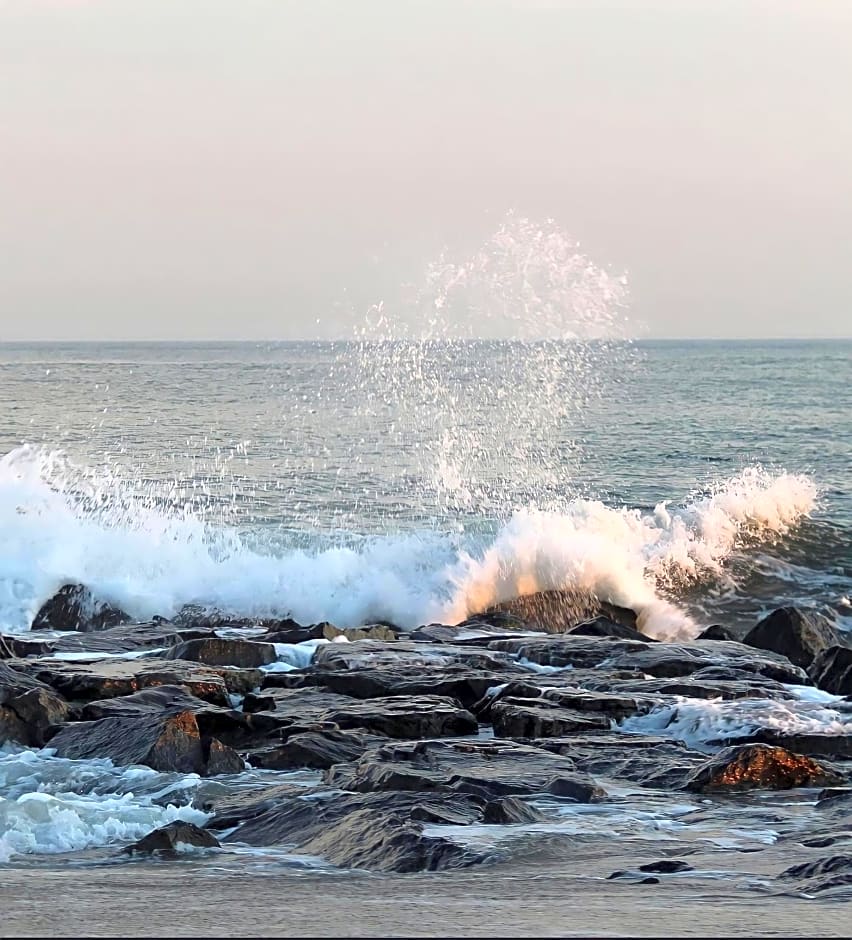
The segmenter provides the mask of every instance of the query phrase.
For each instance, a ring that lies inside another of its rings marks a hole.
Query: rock
[[[255,668],[275,662],[277,657],[273,644],[243,639],[224,639],[215,637],[200,639],[194,639],[179,643],[171,648],[162,657],[166,659],[177,659],[195,662],[213,666],[234,666],[240,668]]]
[[[0,745],[9,740],[29,747],[42,747],[49,736],[51,727],[65,721],[69,717],[70,706],[63,698],[46,685],[11,668],[0,660]]]
[[[132,619],[128,614],[102,600],[96,598],[88,588],[79,584],[65,584],[49,599],[43,604],[32,621],[31,629],[68,630],[98,630],[128,622]]]
[[[791,752],[783,748],[761,744],[747,744],[725,748],[692,774],[685,784],[686,789],[698,792],[768,789],[777,790],[801,787],[829,786],[843,782],[843,777],[834,770],[826,768],[805,756]]]
[[[221,843],[209,832],[191,823],[182,821],[175,821],[152,832],[123,850],[127,854],[157,854],[175,858],[183,847],[212,848],[219,848]]]
[[[269,690],[276,707],[254,712],[249,716],[253,727],[259,731],[270,731],[276,729],[287,735],[287,729],[304,730],[304,725],[322,723],[344,729],[358,729],[393,738],[413,738],[467,735],[476,733],[478,726],[476,718],[453,699],[440,696],[395,696],[364,700],[355,699],[315,688],[288,690]]]
[[[562,707],[543,698],[535,699],[501,698],[489,711],[495,736],[511,738],[539,738],[560,736],[568,734],[608,730],[611,722],[602,714],[585,713]]]
[[[543,822],[548,819],[544,814],[538,811],[518,797],[510,796],[487,802],[483,811],[483,822],[493,824],[530,824]]]
[[[682,860],[674,859],[664,859],[659,861],[644,864],[639,866],[638,870],[642,872],[657,873],[676,873],[695,870],[692,866]]]
[[[826,618],[814,611],[803,610],[792,606],[777,609],[759,622],[744,638],[743,642],[752,647],[775,652],[786,657],[794,664],[807,669],[819,653],[832,646],[839,645],[839,635]]]
[[[836,872],[844,872],[852,874],[852,855],[837,855],[826,857],[810,862],[803,863],[792,866],[782,871],[778,877],[782,879],[804,879]]]
[[[50,654],[57,645],[57,640],[47,640],[28,636],[8,635],[0,635],[0,660],[20,658],[25,658],[29,656],[41,656]]]
[[[108,758],[118,765],[141,764],[162,772],[195,773],[204,774],[205,762],[200,733],[195,716],[189,711],[168,716],[119,717],[73,723],[60,729],[50,741],[51,748],[55,748],[57,756],[72,759]]]
[[[166,621],[153,621],[148,623],[132,624],[124,624],[94,632],[69,632],[57,640],[52,640],[52,651],[56,653],[71,652],[75,653],[90,652],[94,654],[104,653],[119,654],[145,650],[166,649],[186,640],[196,639],[211,635],[212,631],[171,624]]]
[[[512,653],[540,665],[589,669],[605,664],[608,670],[629,670],[654,677],[669,678],[692,675],[708,667],[722,667],[722,678],[728,670],[744,675],[757,675],[788,684],[811,684],[804,670],[791,664],[784,656],[768,651],[756,655],[753,649],[740,643],[717,641],[707,641],[684,643],[647,643],[603,637],[597,638],[569,635],[539,639],[527,638],[494,641],[488,645],[490,650]]]
[[[822,650],[815,658],[808,671],[811,678],[819,688],[832,694],[847,696],[852,695],[852,649],[842,646],[835,645]]]
[[[650,637],[646,636],[634,628],[611,620],[602,616],[578,624],[570,628],[567,633],[573,636],[590,636],[609,637],[632,640],[649,643],[657,642]]]
[[[241,773],[245,768],[245,763],[235,750],[224,744],[216,738],[208,738],[203,743],[205,763],[205,772],[207,776],[212,776]]]
[[[695,639],[700,640],[727,641],[738,642],[738,637],[729,629],[723,625],[715,624],[709,626],[702,631]]]
[[[388,790],[449,791],[474,795],[490,800],[512,795],[521,796],[547,793],[572,799],[578,802],[590,802],[604,796],[600,787],[588,777],[576,773],[574,764],[570,759],[530,746],[506,742],[455,742],[422,741],[412,744],[391,744],[368,750],[356,763],[332,766],[324,776],[330,786],[357,792],[371,792]]]
[[[259,813],[247,807],[249,818],[228,836],[229,840],[255,845],[289,845],[298,852],[321,857],[339,867],[398,873],[457,869],[482,861],[483,856],[441,837],[423,835],[423,821],[475,822],[481,812],[478,801],[461,799],[457,795],[396,793],[358,794],[334,794],[326,798],[303,799],[299,797],[277,799]],[[232,816],[212,819],[210,826],[215,829],[234,824]]]
[[[812,757],[843,761],[852,760],[852,734],[826,733],[804,733],[786,732],[771,728],[760,728],[742,736],[740,740],[767,744],[784,748],[798,754],[802,754]]]
[[[359,628],[339,628],[327,623],[323,627],[322,634],[323,638],[333,640],[339,637],[344,637],[349,641],[368,639],[390,642],[395,641],[399,633],[397,629],[385,624],[377,624],[369,625]]]
[[[315,671],[371,670],[388,668],[407,671],[410,678],[420,671],[457,667],[473,670],[500,672],[507,671],[521,673],[525,672],[503,654],[468,646],[458,646],[447,644],[428,644],[403,641],[385,642],[374,640],[359,640],[354,642],[324,644],[317,649],[312,665]]]
[[[637,616],[634,611],[601,601],[589,592],[561,590],[553,590],[522,596],[493,606],[484,612],[476,615],[477,619],[492,620],[495,616],[508,614],[530,628],[548,633],[564,633],[581,623],[602,617],[636,630]]]
[[[228,693],[243,694],[259,686],[263,680],[263,672],[255,670],[205,666],[180,660],[167,660],[156,658],[124,660],[114,659],[90,663],[43,660],[14,660],[14,668],[47,684],[70,700],[87,701],[118,696],[127,696],[144,688],[163,685],[182,686],[198,698],[225,706],[229,705]]]
[[[253,766],[269,769],[286,770],[301,768],[327,769],[335,764],[355,761],[370,747],[382,743],[381,737],[360,732],[331,729],[322,731],[307,731],[291,735],[284,743],[250,751],[249,760]]]

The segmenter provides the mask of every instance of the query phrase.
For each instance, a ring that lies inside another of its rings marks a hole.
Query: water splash
[[[378,434],[392,440],[405,468],[420,467],[417,483],[443,513],[507,515],[515,508],[533,503],[555,507],[571,495],[571,471],[577,464],[577,446],[571,421],[619,378],[630,352],[627,309],[628,293],[626,276],[616,277],[594,263],[552,218],[540,223],[509,213],[492,236],[470,257],[455,261],[445,252],[426,268],[423,284],[412,292],[408,303],[393,311],[380,303],[369,310],[353,350],[358,390]]]

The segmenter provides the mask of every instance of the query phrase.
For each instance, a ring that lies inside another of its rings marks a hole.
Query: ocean
[[[557,342],[49,343],[0,345],[0,531],[0,631],[25,632],[37,608],[64,582],[80,582],[137,618],[172,617],[186,603],[237,616],[272,616],[349,626],[385,620],[406,628],[434,621],[453,623],[494,603],[546,588],[582,588],[643,613],[648,632],[662,636],[691,636],[711,622],[743,627],[774,606],[792,603],[816,607],[848,626],[852,588],[852,341],[558,341]]]

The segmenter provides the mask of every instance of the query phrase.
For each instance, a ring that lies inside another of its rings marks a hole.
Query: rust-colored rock
[[[833,769],[827,768],[808,757],[787,750],[781,747],[762,744],[748,744],[725,748],[694,772],[686,782],[686,789],[699,792],[716,791],[738,791],[752,789],[768,789],[777,790],[801,787],[831,786],[843,782],[843,777]]]

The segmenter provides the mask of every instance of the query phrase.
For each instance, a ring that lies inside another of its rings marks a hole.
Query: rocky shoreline
[[[692,642],[659,642],[638,632],[634,612],[557,593],[522,598],[454,626],[431,624],[406,633],[387,623],[350,630],[285,621],[237,621],[187,609],[172,621],[134,622],[78,585],[67,585],[38,612],[30,634],[0,637],[0,743],[51,750],[57,758],[146,766],[161,773],[196,774],[219,784],[193,796],[207,823],[174,822],[132,844],[114,847],[128,856],[177,856],[188,847],[216,852],[232,846],[279,847],[345,869],[403,873],[461,870],[507,859],[513,851],[501,833],[556,832],[567,817],[616,819],[624,807],[661,805],[669,831],[676,825],[725,851],[759,852],[762,845],[796,844],[796,864],[784,864],[781,852],[763,890],[835,899],[852,897],[852,786],[852,650],[846,635],[813,611],[781,607],[740,638],[713,624]],[[652,885],[700,871],[689,860],[696,847],[685,838],[660,842],[660,856],[610,872],[614,881]],[[772,842],[723,835],[728,830],[755,832],[766,825],[766,810],[751,798],[796,789],[808,811],[782,804],[774,809]],[[832,724],[812,718],[817,707],[839,716]],[[249,768],[261,769],[265,776],[236,787]],[[310,786],[292,780],[294,770],[312,770]],[[675,817],[675,804],[690,800],[692,809]]]

